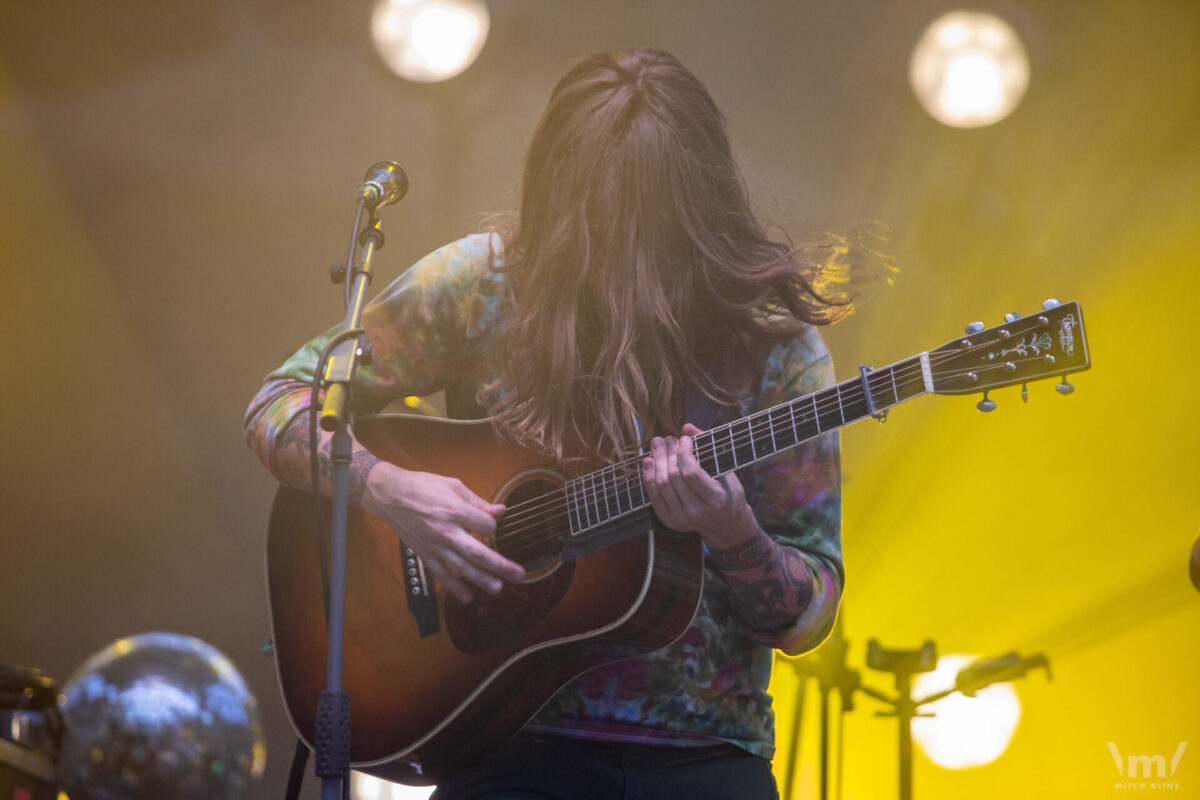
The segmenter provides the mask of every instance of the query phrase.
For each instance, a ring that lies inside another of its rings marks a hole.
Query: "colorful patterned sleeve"
[[[754,465],[743,479],[747,486],[747,493],[760,525],[779,543],[799,550],[813,577],[813,600],[793,625],[782,631],[753,634],[758,641],[794,656],[817,647],[833,627],[845,579],[841,550],[840,527],[840,452],[837,432],[830,432]],[[811,328],[791,342],[773,348],[764,375],[759,407],[766,408],[810,393],[835,383],[832,361],[817,331]]]
[[[499,299],[497,276],[488,270],[489,264],[499,262],[495,236],[471,235],[438,249],[413,265],[365,307],[362,321],[373,350],[372,364],[358,367],[351,392],[355,414],[374,413],[399,397],[434,393],[459,375],[465,340],[478,335],[480,328],[487,325]],[[331,337],[343,327],[340,323],[304,345],[279,368],[268,375],[246,412],[244,428],[245,440],[272,473],[275,446],[288,422],[309,407],[309,386],[319,355]]]

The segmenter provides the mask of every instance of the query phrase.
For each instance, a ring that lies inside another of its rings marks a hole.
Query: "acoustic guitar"
[[[404,468],[457,476],[476,494],[508,506],[487,543],[528,570],[526,581],[463,605],[425,573],[422,562],[403,545],[404,532],[355,509],[349,523],[343,684],[352,699],[351,766],[393,781],[422,786],[475,761],[514,735],[560,687],[589,668],[663,648],[682,635],[693,618],[702,592],[703,566],[700,538],[656,525],[642,486],[639,457],[576,474],[499,438],[488,420],[466,422],[387,414],[358,418],[353,425],[357,438],[375,454]],[[890,408],[920,395],[984,393],[979,409],[993,410],[988,390],[1087,369],[1089,359],[1079,305],[1048,300],[1039,314],[1007,316],[1004,324],[987,329],[975,322],[962,338],[879,369],[862,368],[856,377],[712,429],[693,438],[699,463],[717,477],[864,418],[883,419]],[[322,588],[323,540],[309,493],[281,487],[276,497],[269,526],[267,570],[271,623],[278,676],[288,714],[299,736],[312,747],[318,694],[324,688],[327,638]],[[1057,387],[1064,394],[1074,390],[1064,377]]]

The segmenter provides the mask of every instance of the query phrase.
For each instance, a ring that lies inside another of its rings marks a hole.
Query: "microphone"
[[[1044,654],[1038,654],[1028,657],[1021,657],[1014,651],[999,657],[990,659],[976,659],[962,668],[957,674],[955,681],[955,688],[967,697],[972,697],[980,690],[994,683],[1010,681],[1024,676],[1027,672],[1036,667],[1045,668],[1049,677],[1050,671],[1048,660]]]
[[[404,197],[408,189],[408,179],[402,167],[394,161],[380,161],[370,167],[365,174],[364,181],[358,188],[357,195],[363,199],[367,207],[371,210],[397,202]]]

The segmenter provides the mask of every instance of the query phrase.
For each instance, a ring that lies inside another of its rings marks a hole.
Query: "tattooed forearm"
[[[812,578],[801,554],[793,548],[779,545],[762,530],[755,537],[729,548],[710,548],[709,557],[730,588],[734,610],[748,626],[758,630],[778,630],[794,623],[812,601],[813,593]]]
[[[797,613],[802,613],[812,602],[814,591],[812,574],[800,553],[792,547],[781,546],[781,573],[784,581],[792,595],[792,600],[797,608]]]
[[[310,452],[310,425],[307,412],[296,416],[283,431],[278,442],[274,467],[275,476],[284,484],[296,488],[309,488],[311,467]],[[381,460],[356,442],[349,469],[349,500],[351,504],[361,506],[370,472]],[[332,486],[331,435],[323,431],[318,431],[318,475],[323,493],[329,494]]]
[[[776,630],[787,626],[794,622],[798,614],[790,611],[787,606],[783,582],[774,577],[757,580],[744,580],[725,573],[725,581],[731,590],[735,612],[750,627],[759,630]]]
[[[295,488],[310,488],[309,446],[309,421],[307,412],[303,412],[292,419],[280,435],[276,448],[276,454],[273,463],[275,477],[288,486]]]
[[[332,487],[332,436],[325,436],[319,445],[318,450],[318,465],[322,486]]]

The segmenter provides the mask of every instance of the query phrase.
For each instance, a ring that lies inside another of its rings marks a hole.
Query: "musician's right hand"
[[[505,505],[490,503],[471,492],[460,480],[430,473],[405,470],[383,461],[371,470],[362,502],[364,511],[390,523],[397,531],[402,531],[404,543],[422,559],[426,568],[461,602],[471,602],[474,587],[493,595],[500,591],[504,581],[519,582],[525,578],[524,568],[482,543],[471,532],[489,537],[495,532],[497,518],[505,509]]]

